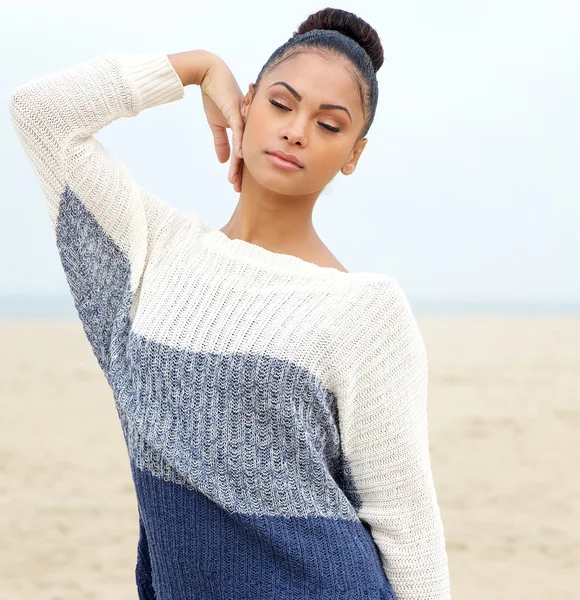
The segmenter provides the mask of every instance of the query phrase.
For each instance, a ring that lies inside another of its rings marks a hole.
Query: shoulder
[[[337,305],[340,317],[336,326],[341,329],[348,328],[350,336],[359,339],[374,331],[385,329],[396,325],[401,321],[414,319],[413,311],[406,293],[396,279],[389,275],[379,273],[367,272],[365,273],[354,273],[349,281],[345,281],[345,286],[341,289],[342,293],[341,300]]]
[[[407,294],[396,278],[386,275],[380,275],[364,283],[364,301],[361,305],[362,316],[361,321],[362,328],[361,333],[362,337],[377,340],[377,346],[382,347],[383,351],[396,353],[413,354],[420,360],[426,359],[426,351],[423,337],[411,303]]]
[[[408,296],[396,278],[392,276],[384,274],[373,274],[373,276],[363,281],[361,292],[361,301],[375,311],[383,313],[388,312],[394,312],[403,313],[407,316],[411,316],[413,311]]]

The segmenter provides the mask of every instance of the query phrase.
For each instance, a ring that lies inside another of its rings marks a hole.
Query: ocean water
[[[447,315],[455,314],[460,315],[580,315],[580,301],[563,303],[545,302],[505,302],[449,301],[421,301],[408,297],[415,315],[432,315],[436,314]],[[4,320],[17,319],[43,319],[74,320],[78,319],[72,296],[20,294],[0,295],[0,319]]]

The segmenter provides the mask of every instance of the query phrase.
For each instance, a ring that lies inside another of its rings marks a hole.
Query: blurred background
[[[580,276],[580,4],[569,0],[524,0],[381,2],[358,0],[329,5],[354,12],[378,30],[386,60],[378,74],[380,99],[366,148],[353,177],[336,176],[314,206],[314,224],[322,240],[349,271],[374,271],[394,275],[408,296],[424,337],[429,359],[429,421],[432,464],[446,535],[453,598],[475,600],[550,597],[580,600]],[[204,47],[228,63],[244,93],[272,52],[290,37],[304,18],[329,4],[316,2],[137,3],[102,0],[94,7],[60,0],[46,4],[36,0],[2,9],[0,47],[2,58],[0,133],[2,192],[0,235],[0,600],[137,599],[134,575],[138,534],[137,510],[126,451],[111,392],[84,335],[62,269],[42,191],[9,120],[8,98],[15,86],[106,52],[179,52]],[[117,120],[95,136],[123,161],[140,184],[184,212],[196,211],[214,229],[225,225],[239,198],[227,180],[228,165],[218,163],[197,87],[188,86],[183,100],[142,112],[137,118]]]

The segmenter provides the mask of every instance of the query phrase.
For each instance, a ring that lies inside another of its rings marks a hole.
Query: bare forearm
[[[199,49],[197,50],[187,51],[168,55],[168,58],[181,80],[184,86],[195,84],[200,85],[202,79],[216,57],[215,55],[208,51]]]

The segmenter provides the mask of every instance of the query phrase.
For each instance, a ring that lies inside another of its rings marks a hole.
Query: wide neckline
[[[219,229],[210,227],[201,220],[198,214],[199,224],[205,233],[200,240],[204,246],[229,257],[242,260],[255,266],[287,274],[337,279],[348,281],[355,279],[373,279],[385,276],[377,273],[367,272],[345,272],[333,267],[325,267],[315,264],[293,255],[274,252],[263,247],[241,239],[232,239]]]

